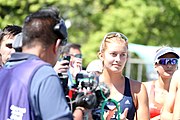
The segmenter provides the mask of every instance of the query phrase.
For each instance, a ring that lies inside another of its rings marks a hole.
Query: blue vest
[[[31,103],[29,97],[29,90],[31,81],[33,77],[33,76],[38,69],[39,68],[43,65],[48,64],[38,58],[34,58],[36,59],[30,59],[23,62],[12,67],[8,68],[4,67],[0,69],[0,120],[21,120],[19,119],[26,120],[33,120],[33,113],[31,107]]]

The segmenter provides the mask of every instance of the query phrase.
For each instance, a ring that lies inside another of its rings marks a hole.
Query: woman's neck
[[[100,76],[100,82],[105,82],[107,84],[114,84],[115,85],[124,83],[124,75],[123,77],[122,73],[112,73],[108,71],[105,69],[104,69],[102,74]]]
[[[169,79],[164,80],[161,78],[159,78],[156,82],[157,87],[158,87],[165,90],[169,91],[170,83],[171,80]]]

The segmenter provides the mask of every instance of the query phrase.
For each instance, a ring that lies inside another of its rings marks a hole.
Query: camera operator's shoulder
[[[48,77],[49,76],[57,76],[56,72],[55,71],[52,67],[53,66],[46,64],[48,65],[44,65],[42,66],[36,71],[35,76],[37,76],[42,79],[44,79]]]

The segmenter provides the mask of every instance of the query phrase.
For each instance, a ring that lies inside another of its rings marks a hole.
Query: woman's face
[[[162,78],[172,78],[172,76],[177,69],[177,64],[173,65],[169,63],[165,65],[160,64],[156,63],[158,64],[155,64],[155,68],[156,68],[159,74]],[[164,55],[159,58],[176,58],[176,56],[175,55],[171,53],[168,53]]]
[[[127,60],[128,52],[127,46],[124,44],[117,42],[113,42],[111,43],[107,43],[107,47],[105,51],[102,54],[103,58],[102,58],[104,62],[104,68],[113,72],[117,73],[122,72],[123,69]]]

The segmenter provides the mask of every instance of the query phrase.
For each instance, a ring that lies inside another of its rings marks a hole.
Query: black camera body
[[[73,96],[71,93],[71,98],[73,102],[74,100],[73,108],[77,107],[75,106],[80,106],[85,108],[87,109],[91,109],[100,105],[100,104],[104,99],[110,95],[110,91],[108,87],[103,83],[99,83],[99,77],[94,73],[90,73],[86,71],[82,70],[81,72],[76,75],[76,83],[74,87],[73,88]]]
[[[63,56],[63,60],[66,60],[70,62],[71,56]],[[66,64],[64,65],[70,65],[68,64],[70,63]]]
[[[68,73],[67,72],[65,73],[58,73],[58,77],[59,76],[61,80],[61,84],[63,87],[64,93],[67,94],[68,94],[69,89],[68,86]],[[62,60],[66,60],[70,62],[70,58],[72,57],[68,56],[65,56],[62,58]],[[69,65],[69,63],[65,64],[62,65]]]

